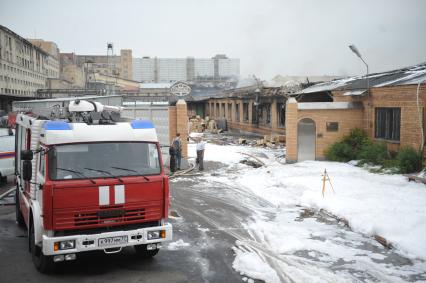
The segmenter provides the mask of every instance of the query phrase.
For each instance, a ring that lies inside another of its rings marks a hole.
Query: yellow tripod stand
[[[330,185],[333,192],[334,194],[335,192],[329,176],[325,168],[323,175],[322,173],[322,177],[323,184],[322,189],[322,194],[324,198],[326,181],[328,181]]]

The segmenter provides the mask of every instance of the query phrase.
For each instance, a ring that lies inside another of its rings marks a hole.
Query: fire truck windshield
[[[58,145],[49,150],[48,155],[48,172],[50,180],[79,179],[87,179],[130,176],[146,176],[160,174],[161,170],[159,158],[159,151],[155,143],[137,142],[107,142],[103,143],[90,143],[78,144]]]

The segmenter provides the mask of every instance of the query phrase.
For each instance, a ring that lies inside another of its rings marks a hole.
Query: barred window
[[[278,121],[278,127],[282,128],[283,127],[285,126],[285,104],[283,103],[277,103],[276,106],[277,104]]]
[[[401,108],[376,108],[375,111],[375,138],[397,141],[401,140],[400,139],[400,126]]]
[[[236,108],[235,107],[236,114],[236,121],[239,122],[240,122],[240,103],[237,103],[235,104]]]
[[[243,103],[243,120],[244,122],[248,122],[249,120],[249,104],[247,103]]]

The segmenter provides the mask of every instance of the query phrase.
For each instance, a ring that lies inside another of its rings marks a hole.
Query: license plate
[[[112,246],[124,244],[128,242],[128,236],[118,236],[114,237],[102,238],[98,239],[98,245],[99,247]]]

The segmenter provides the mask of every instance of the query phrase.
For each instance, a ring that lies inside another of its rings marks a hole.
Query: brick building
[[[367,77],[353,77],[315,85],[301,91],[296,97],[289,99],[286,108],[286,132],[287,162],[291,162],[314,159],[319,160],[324,159],[324,150],[347,134],[353,128],[360,128],[365,130],[368,135],[373,141],[385,143],[390,151],[397,151],[402,147],[409,146],[423,151],[424,147],[425,120],[424,109],[426,102],[426,63],[410,67],[377,74],[372,74]]]
[[[75,61],[78,66],[84,68],[87,73],[98,73],[104,75],[117,77],[129,80],[133,80],[132,54],[132,49],[122,49],[119,56],[115,55],[75,55]]]

